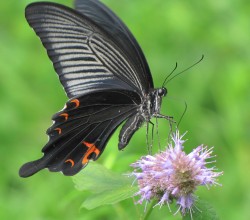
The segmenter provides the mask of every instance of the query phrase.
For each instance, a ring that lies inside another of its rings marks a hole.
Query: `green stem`
[[[156,203],[156,201],[152,201],[150,204],[150,205],[146,213],[143,218],[143,220],[147,220],[153,210],[153,208]]]

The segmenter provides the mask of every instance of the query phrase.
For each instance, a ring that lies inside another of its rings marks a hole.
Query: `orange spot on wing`
[[[60,135],[62,131],[62,129],[60,128],[55,128],[54,130],[58,131],[59,136]]]
[[[88,158],[91,153],[95,153],[96,154],[96,158],[100,153],[100,150],[92,143],[86,142],[84,141],[83,143],[88,149],[84,156],[82,160],[82,164],[84,164],[88,163],[89,159],[90,158]]]
[[[69,102],[74,103],[76,104],[75,108],[79,107],[80,103],[81,102],[77,99],[74,99]]]
[[[72,159],[67,159],[65,162],[65,163],[70,162],[71,163],[71,167],[73,167],[75,163],[74,162]]]
[[[58,116],[62,116],[65,117],[65,121],[68,120],[68,114],[67,113],[63,113]]]
[[[86,147],[91,148],[89,147],[96,146],[92,143],[91,143],[83,141],[83,143]]]

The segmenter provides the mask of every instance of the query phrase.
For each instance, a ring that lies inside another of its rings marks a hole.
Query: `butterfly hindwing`
[[[48,129],[47,133],[49,137],[49,140],[42,150],[44,155],[41,159],[25,164],[20,170],[20,175],[24,177],[32,175],[42,169],[47,168],[51,171],[57,172],[62,171],[66,175],[73,175],[80,171],[87,164],[90,159],[96,160],[102,153],[108,140],[116,129],[123,121],[137,113],[140,101],[140,97],[136,93],[122,90],[111,90],[113,91],[99,92],[95,92],[69,100],[64,109],[53,116],[54,124]]]

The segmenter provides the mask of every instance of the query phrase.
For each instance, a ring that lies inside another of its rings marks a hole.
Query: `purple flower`
[[[202,145],[194,149],[191,153],[187,154],[183,151],[183,145],[185,141],[182,139],[185,134],[180,137],[178,130],[172,137],[173,143],[169,144],[165,151],[159,153],[153,156],[149,155],[143,157],[139,160],[131,165],[135,170],[131,173],[136,177],[139,187],[139,191],[135,194],[140,196],[138,203],[142,204],[143,201],[149,202],[150,200],[155,199],[159,202],[155,205],[157,206],[168,205],[175,200],[178,207],[177,213],[179,210],[183,216],[187,211],[192,212],[192,208],[196,198],[194,193],[198,186],[205,185],[208,187],[214,185],[218,185],[216,178],[223,174],[220,172],[215,172],[216,168],[215,167],[209,168],[205,166],[209,163],[205,160],[212,158],[213,149]]]

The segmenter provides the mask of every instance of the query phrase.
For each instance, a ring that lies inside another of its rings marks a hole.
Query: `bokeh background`
[[[185,108],[186,101],[188,108],[180,124],[181,133],[187,131],[186,151],[190,152],[192,148],[202,143],[214,147],[218,169],[225,172],[219,180],[224,186],[198,190],[199,197],[209,202],[213,205],[221,219],[250,219],[250,179],[249,175],[250,163],[250,64],[250,4],[245,0],[223,0],[219,1],[209,0],[200,1],[152,0],[102,0],[123,19],[138,40],[148,60],[156,86],[160,87],[164,79],[173,69],[177,60],[178,66],[176,73],[188,67],[205,55],[204,60],[167,84],[168,94],[161,109],[164,114],[171,115],[178,121]],[[112,206],[104,206],[91,211],[80,209],[81,204],[89,193],[77,191],[70,177],[65,177],[59,173],[50,173],[45,170],[27,179],[23,179],[18,176],[18,169],[23,163],[41,157],[41,147],[47,142],[46,130],[51,124],[51,116],[63,107],[67,99],[45,51],[24,17],[25,6],[34,1],[28,0],[9,1],[0,1],[0,162],[0,219],[50,220],[55,219],[138,219],[138,210],[142,211],[142,207],[134,206],[132,199]],[[130,170],[129,164],[147,153],[145,133],[145,128],[141,128],[135,135],[127,148],[122,152],[117,151],[118,132],[114,134],[102,156],[98,161],[114,171],[122,173]],[[149,219],[180,219],[179,215],[172,217],[164,206],[161,210],[155,209]],[[169,133],[168,122],[160,121],[160,142],[165,145]],[[72,0],[58,0],[56,2],[71,6]],[[156,143],[153,150],[159,150]]]

